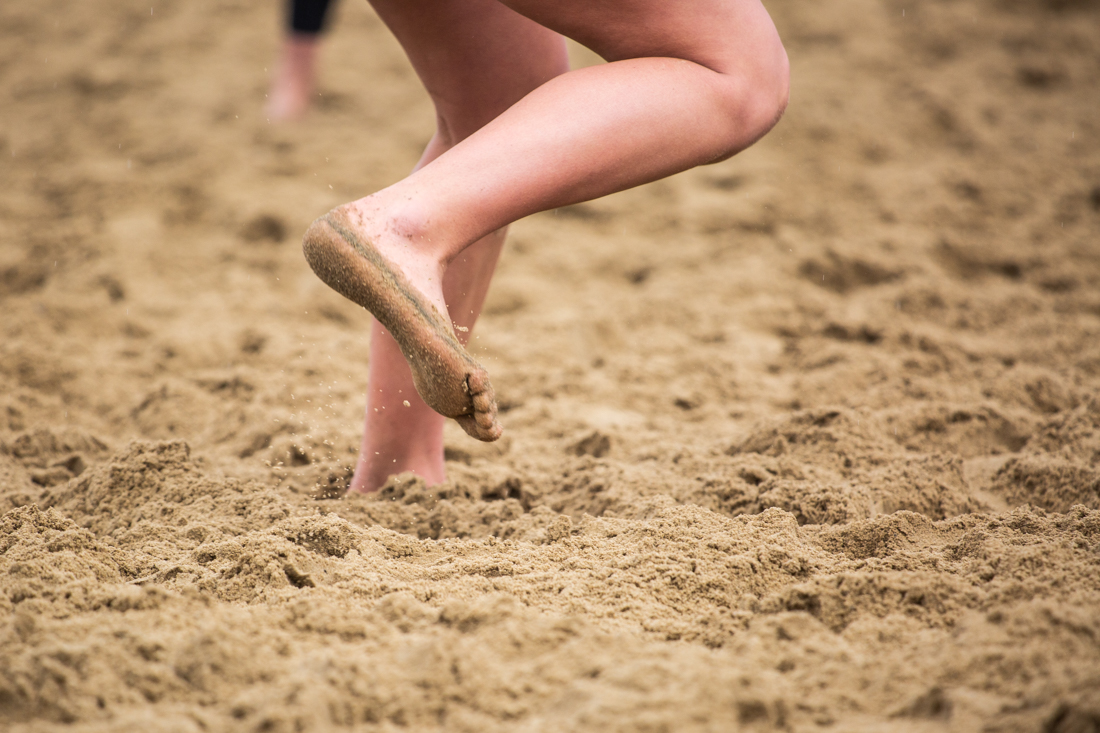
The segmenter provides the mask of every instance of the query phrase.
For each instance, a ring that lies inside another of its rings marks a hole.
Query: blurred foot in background
[[[300,119],[310,108],[316,89],[316,62],[322,33],[332,0],[289,0],[286,11],[286,29],[274,70],[266,106],[267,117],[271,121],[290,121]]]

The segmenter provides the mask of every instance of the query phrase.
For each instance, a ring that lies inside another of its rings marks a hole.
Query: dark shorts
[[[291,32],[305,34],[318,34],[324,29],[326,17],[332,0],[289,0],[287,16]]]

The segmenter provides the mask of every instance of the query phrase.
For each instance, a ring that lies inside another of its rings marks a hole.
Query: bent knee
[[[789,60],[779,40],[769,60],[762,62],[758,59],[749,69],[732,74],[724,74],[723,100],[728,126],[726,149],[714,162],[726,159],[750,146],[761,138],[778,123],[788,106],[790,87]]]
[[[752,103],[753,107],[752,122],[754,129],[758,130],[758,137],[762,136],[772,129],[782,117],[789,103],[790,85],[790,75],[789,62],[783,46],[779,45],[775,60],[770,64],[762,82],[758,87]]]

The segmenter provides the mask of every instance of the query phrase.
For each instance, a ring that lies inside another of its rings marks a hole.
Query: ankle
[[[414,198],[402,197],[394,201],[385,208],[385,229],[418,249],[442,240],[443,234],[438,231],[427,208]]]
[[[353,219],[362,228],[365,235],[382,248],[399,247],[403,250],[403,257],[419,261],[419,267],[429,269],[441,275],[455,248],[453,238],[447,230],[439,226],[443,218],[431,216],[426,207],[406,196],[392,195],[387,189],[358,201],[350,206],[355,215]]]
[[[381,455],[361,454],[349,490],[353,492],[368,493],[378,490],[390,476],[410,472],[422,478],[429,486],[441,483],[446,478],[444,461],[441,450],[438,456],[421,455],[394,457],[390,454]]]

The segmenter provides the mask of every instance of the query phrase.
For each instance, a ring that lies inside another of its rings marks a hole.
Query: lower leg
[[[427,405],[417,393],[409,366],[394,338],[376,321],[372,322],[365,427],[356,467],[349,490],[365,494],[381,487],[390,475],[410,471],[422,477],[430,486],[445,480],[443,432],[446,419]],[[458,331],[458,338],[465,344],[480,313],[490,280],[505,239],[505,232],[500,229],[466,249],[449,267],[444,280],[444,290],[447,306]]]
[[[431,164],[361,203],[386,216],[387,226],[419,254],[443,263],[485,234],[530,214],[604,196],[731,156],[759,139],[777,120],[785,104],[786,88],[776,83],[754,88],[748,80],[722,74],[688,61],[669,58],[641,58],[581,69],[551,80]]]
[[[397,36],[436,104],[439,127],[416,169],[423,167],[496,116],[534,88],[569,68],[563,39],[492,0],[372,0],[376,10]],[[372,327],[368,396],[363,440],[350,490],[360,492],[376,490],[392,474],[410,470],[433,484],[444,479],[443,440],[444,418],[421,399],[414,386],[412,374],[398,344],[377,321]],[[435,274],[443,286],[435,305],[457,328],[457,340],[464,345],[479,314],[504,238],[503,229],[488,234]]]

